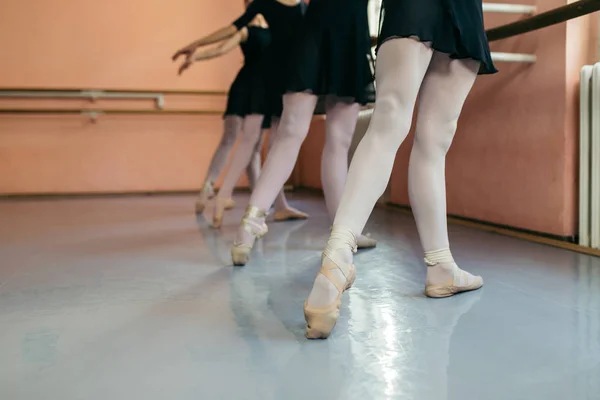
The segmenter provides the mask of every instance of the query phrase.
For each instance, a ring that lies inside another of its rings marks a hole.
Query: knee
[[[411,125],[414,105],[409,104],[403,100],[401,96],[393,93],[383,94],[378,96],[376,104],[369,126],[367,136],[375,135],[388,146],[397,148],[407,136]]]
[[[448,151],[452,143],[457,126],[457,120],[452,118],[445,119],[441,118],[434,118],[430,117],[420,118],[417,122],[415,141],[414,145],[419,149],[431,154],[445,155]]]
[[[309,129],[310,121],[306,121],[302,118],[294,116],[284,116],[280,121],[277,133],[277,141],[285,142],[288,145],[301,145]]]
[[[341,128],[327,128],[325,144],[325,147],[332,151],[348,151],[351,145],[354,132],[353,128],[349,127],[345,129]]]

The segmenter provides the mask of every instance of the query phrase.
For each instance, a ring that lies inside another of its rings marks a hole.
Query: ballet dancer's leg
[[[455,133],[458,119],[467,96],[475,81],[479,67],[479,62],[472,60],[453,60],[448,55],[435,52],[420,91],[418,113],[415,138],[409,164],[409,195],[421,242],[425,252],[425,261],[428,266],[427,273],[426,294],[431,297],[447,297],[460,292],[477,289],[483,285],[483,280],[458,268],[453,259],[449,247],[446,207],[445,159]]]
[[[235,265],[245,265],[248,261],[250,252],[256,238],[265,234],[267,229],[264,221],[267,213],[281,189],[293,170],[300,148],[307,134],[318,97],[305,93],[294,93],[283,95],[284,111],[277,130],[277,137],[269,153],[256,186],[253,191],[248,208],[239,228],[232,250],[232,257]]]
[[[284,192],[284,188],[282,187],[277,196],[274,202],[274,221],[287,221],[292,220],[307,219],[309,215],[289,205]],[[279,125],[279,118],[273,118],[269,140],[269,151],[271,150],[276,139]]]
[[[249,164],[254,153],[258,142],[259,142],[262,131],[261,127],[264,116],[255,114],[245,116],[243,123],[243,132],[241,141],[236,151],[235,155],[222,184],[216,198],[215,207],[213,218],[213,226],[217,228],[221,227],[223,212],[227,201],[232,197],[233,191],[243,172]]]
[[[355,268],[353,264],[353,254],[356,250],[356,238],[362,231],[377,201],[386,189],[394,163],[397,150],[409,132],[415,103],[419,90],[432,56],[433,51],[424,44],[412,39],[393,39],[384,43],[379,50],[376,71],[377,89],[375,109],[368,129],[357,148],[350,166],[346,184],[336,215],[332,232],[322,256],[322,265],[304,307],[305,317],[307,324],[306,334],[308,338],[324,338],[328,337],[338,318],[342,292],[352,285],[355,275]]]
[[[213,187],[214,183],[218,178],[226,164],[231,151],[239,133],[242,128],[243,119],[240,116],[230,115],[224,117],[224,131],[219,145],[213,156],[200,194],[196,202],[196,213],[202,213],[209,199],[214,196],[214,192]]]
[[[356,126],[359,110],[359,104],[332,97],[328,97],[326,104],[326,138],[321,161],[321,179],[327,210],[331,221],[333,221],[342,196],[348,171],[348,154]],[[364,248],[375,247],[377,242],[373,239],[360,234],[357,238],[357,248]]]
[[[445,202],[444,157],[452,138],[460,110],[476,76],[477,64],[466,60],[451,60],[446,56],[436,54],[432,60],[433,52],[424,45],[409,39],[397,39],[385,43],[380,50],[377,72],[378,96],[372,122],[353,159],[348,180],[334,224],[334,229],[324,252],[323,263],[305,307],[307,323],[307,338],[327,338],[338,317],[342,290],[350,285],[353,278],[352,250],[355,235],[362,230],[377,199],[384,191],[390,176],[396,150],[407,135],[417,93],[421,90],[420,111],[418,130],[420,152],[416,161],[411,157],[412,178],[414,207],[421,208],[414,215],[423,226],[419,231],[426,253],[426,262],[429,267],[425,293],[437,297],[480,287],[483,281],[455,267],[448,249],[436,247],[447,244],[447,231],[445,227],[445,207],[431,211],[440,205],[439,200]],[[399,126],[401,131],[394,135],[394,125]],[[427,185],[425,190],[415,188],[421,184]],[[433,212],[434,216],[421,217],[427,212]],[[382,174],[368,175],[372,171],[382,171]],[[426,149],[435,152],[425,156]],[[416,204],[423,200],[427,205]],[[431,185],[442,185],[434,189]]]
[[[265,132],[262,130],[260,138],[255,147],[250,162],[246,168],[246,172],[248,179],[249,186],[252,190],[255,186],[257,181],[260,174],[261,166],[261,151],[264,141]]]

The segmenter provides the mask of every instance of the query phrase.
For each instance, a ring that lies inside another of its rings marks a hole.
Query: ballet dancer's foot
[[[234,208],[235,208],[236,203],[234,199],[232,198],[227,198],[225,202],[224,209],[226,210],[230,210]]]
[[[377,240],[371,238],[369,234],[365,235],[359,235],[357,238],[357,247],[358,249],[362,249],[375,248],[377,244]]]
[[[281,210],[275,211],[274,216],[274,221],[278,222],[292,220],[303,220],[308,218],[309,216],[308,214],[301,211],[290,206],[289,206]]]
[[[199,214],[203,213],[206,206],[209,201],[214,195],[214,190],[211,182],[207,181],[204,185],[196,201],[195,206],[196,213]]]
[[[239,227],[236,239],[233,244],[231,251],[232,261],[235,266],[243,266],[248,263],[255,240],[264,236],[268,231],[267,225],[265,223],[267,212],[260,210],[256,207],[249,205]]]
[[[214,210],[213,215],[213,227],[218,229],[222,226],[222,222],[223,216],[224,211],[228,209],[228,205],[231,205],[232,199],[230,198],[223,198],[217,196],[215,202]]]
[[[353,255],[356,251],[356,237],[348,230],[334,228],[322,257],[321,268],[314,282],[312,290],[304,304],[304,313],[307,324],[305,336],[309,339],[324,339],[329,336],[337,321],[343,292],[351,287],[355,278],[355,267],[352,261]]]
[[[425,293],[428,297],[437,298],[449,297],[462,292],[477,290],[483,286],[483,279],[479,276],[475,276],[459,268],[453,259],[449,249],[444,249],[425,253],[425,262],[427,266],[427,276],[425,289]]]

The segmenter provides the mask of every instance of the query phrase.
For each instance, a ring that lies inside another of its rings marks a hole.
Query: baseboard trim
[[[490,223],[468,218],[449,215],[447,220],[450,224],[463,226],[487,232],[515,238],[527,241],[559,248],[596,257],[600,257],[600,250],[581,246],[576,243],[576,237],[569,236],[565,237],[516,228],[497,224]],[[383,208],[412,215],[410,207],[389,203],[382,206]]]

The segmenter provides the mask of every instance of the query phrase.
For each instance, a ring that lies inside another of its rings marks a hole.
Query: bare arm
[[[179,76],[192,65],[196,61],[206,60],[218,57],[228,53],[229,52],[247,39],[248,31],[244,26],[244,28],[223,42],[218,46],[200,51],[196,51],[193,55],[187,57],[179,69]]]
[[[189,56],[199,47],[207,45],[221,41],[229,38],[236,34],[238,30],[236,26],[232,25],[229,25],[218,30],[208,35],[193,42],[177,51],[172,58],[175,62],[181,55]]]
[[[194,53],[194,61],[199,61],[206,60],[222,56],[226,54],[235,48],[247,39],[248,34],[248,30],[244,27],[239,31],[228,39],[222,42],[219,46]]]
[[[173,61],[176,61],[180,56],[184,55],[188,55],[193,52],[199,47],[204,46],[218,42],[229,38],[234,35],[238,31],[235,25],[229,25],[227,26],[215,31],[209,35],[194,41],[186,46],[178,50],[173,56]]]
[[[173,61],[176,61],[178,57],[183,55],[186,56],[186,62],[190,61],[189,59],[197,48],[203,46],[218,42],[229,38],[234,35],[239,30],[250,23],[253,18],[258,14],[262,6],[259,0],[254,0],[248,7],[242,16],[235,20],[232,24],[222,28],[206,36],[191,43],[174,54]]]

